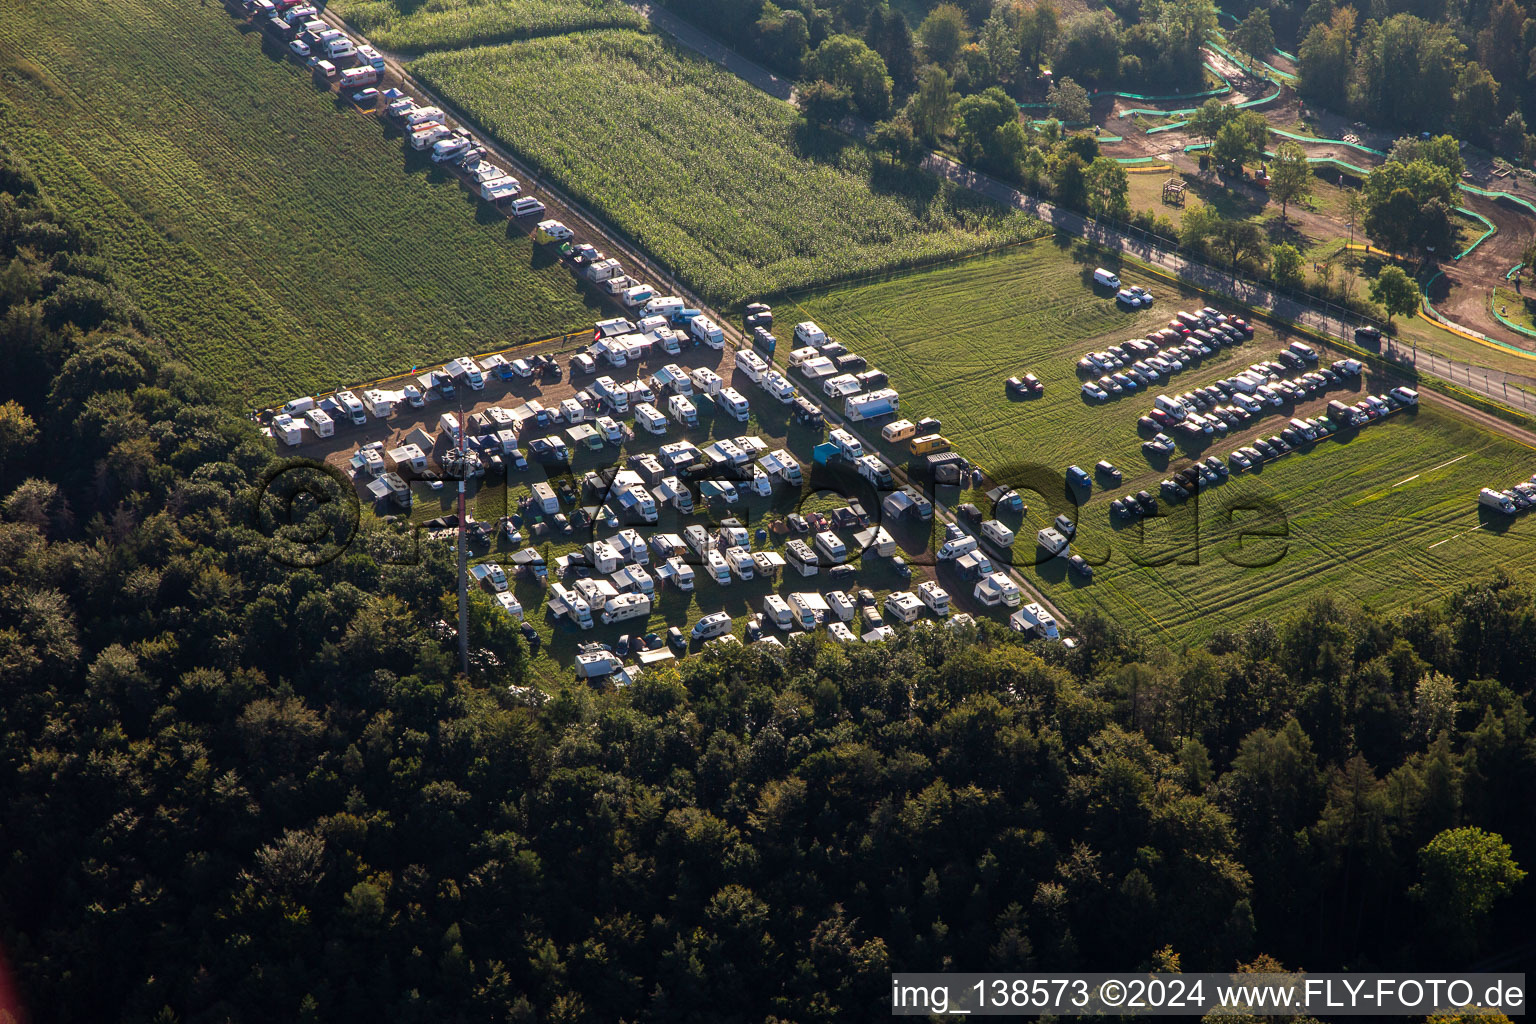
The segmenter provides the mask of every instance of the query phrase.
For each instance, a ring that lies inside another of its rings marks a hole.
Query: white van
[[[707,367],[700,367],[693,370],[689,376],[695,391],[699,394],[712,396],[718,393],[723,386],[723,379],[712,370]]]
[[[691,631],[692,640],[702,641],[726,635],[731,632],[732,624],[730,616],[723,611],[709,614],[701,618],[694,626]]]
[[[683,427],[690,428],[697,426],[698,421],[696,408],[688,398],[682,395],[672,395],[668,401],[668,414]]]
[[[295,399],[287,403],[283,406],[281,411],[286,413],[292,416],[296,416],[316,407],[316,400],[312,397],[307,396]]]
[[[789,604],[782,598],[774,593],[764,597],[762,603],[762,610],[768,621],[781,630],[787,631],[794,627],[794,618]]]
[[[1093,276],[1095,284],[1108,288],[1114,289],[1118,291],[1121,287],[1121,282],[1118,276],[1114,273],[1104,268],[1096,268]]]
[[[657,296],[648,300],[642,308],[642,315],[647,316],[658,315],[670,318],[685,308],[685,304],[681,298],[674,296]]]
[[[1154,404],[1155,408],[1167,414],[1176,420],[1182,420],[1187,415],[1188,411],[1184,404],[1178,399],[1161,394],[1156,397]]]
[[[968,534],[943,542],[937,553],[937,558],[944,561],[956,559],[977,549],[978,543],[974,536]]]
[[[640,402],[634,408],[634,417],[636,425],[641,429],[653,435],[665,435],[667,429],[666,420],[656,408],[650,403]]]
[[[1240,392],[1233,395],[1232,401],[1238,407],[1251,414],[1257,414],[1262,412],[1264,405],[1250,396]]]
[[[770,367],[757,353],[749,350],[743,349],[737,351],[735,358],[735,367],[754,383],[760,383]]]
[[[746,399],[732,387],[725,387],[720,390],[716,396],[717,407],[729,417],[743,423],[748,421],[750,408]]]
[[[982,522],[980,529],[984,537],[997,546],[1005,549],[1012,546],[1016,533],[998,520],[993,519]]]
[[[829,531],[821,531],[814,536],[814,546],[820,556],[830,564],[835,565],[843,564],[847,558],[847,547],[836,534]]]
[[[724,342],[724,333],[722,328],[710,319],[701,315],[693,318],[689,324],[689,332],[697,340],[716,350],[723,348]]]

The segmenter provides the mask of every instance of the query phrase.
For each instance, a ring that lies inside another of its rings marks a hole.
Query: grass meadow
[[[591,325],[594,309],[570,276],[499,216],[486,213],[441,170],[385,132],[379,122],[315,87],[301,69],[264,45],[261,35],[213,3],[205,7],[168,0],[12,0],[0,22],[0,141],[26,159],[54,201],[90,231],[160,335],[193,365],[255,406],[473,350],[482,351]]]

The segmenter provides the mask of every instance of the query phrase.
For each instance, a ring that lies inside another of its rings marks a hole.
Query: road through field
[[[1163,269],[1196,286],[1352,344],[1354,324],[1252,282],[1238,280],[1206,264],[1193,262],[1173,252],[1019,191],[998,180],[934,152],[921,161],[924,169],[1003,205],[1021,209],[1056,228]],[[1389,358],[1399,365],[1451,383],[1500,404],[1536,416],[1536,398],[1522,388],[1523,378],[1434,356],[1421,357],[1415,349],[1392,348]],[[637,0],[630,4],[645,14],[655,27],[767,93],[793,102],[793,86],[670,12]],[[850,117],[844,120],[843,128],[865,136],[870,125]],[[1503,431],[1508,426],[1493,416],[1486,421]]]

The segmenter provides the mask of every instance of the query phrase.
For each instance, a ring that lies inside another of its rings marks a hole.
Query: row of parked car
[[[1085,355],[1078,363],[1079,370],[1085,374],[1100,373],[1100,378],[1083,382],[1082,391],[1086,398],[1101,401],[1137,391],[1194,365],[1197,360],[1211,355],[1221,347],[1235,345],[1253,336],[1253,327],[1243,319],[1228,317],[1210,306],[1196,313],[1181,312],[1164,328],[1146,338],[1136,339]]]
[[[1536,473],[1526,481],[1519,482],[1506,489],[1482,488],[1479,494],[1479,505],[1492,508],[1507,515],[1512,515],[1536,507]]]

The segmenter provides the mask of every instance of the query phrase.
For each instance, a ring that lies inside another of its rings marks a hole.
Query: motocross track
[[[1490,314],[1489,301],[1494,285],[1506,285],[1505,276],[1536,233],[1536,217],[1505,202],[1459,191],[1458,204],[1489,219],[1498,230],[1460,261],[1445,259],[1436,266],[1443,271],[1428,296],[1442,314],[1467,327],[1527,351],[1536,352],[1536,340],[1505,328]],[[1102,145],[1105,154],[1114,157],[1156,157],[1187,179],[1219,183],[1261,205],[1265,197],[1262,187],[1199,169],[1198,154],[1185,153],[1184,147],[1200,141],[1181,128],[1146,135],[1131,117],[1120,117],[1120,111],[1142,107],[1180,108],[1198,105],[1195,101],[1148,103],[1116,98],[1096,98],[1093,112],[1107,134],[1123,136],[1122,141]],[[1389,151],[1395,137],[1326,111],[1308,110],[1310,128],[1302,124],[1302,103],[1288,85],[1273,101],[1249,108],[1264,114],[1272,127],[1300,134],[1316,134],[1334,140],[1352,133],[1364,147]],[[1468,149],[1463,183],[1489,191],[1504,191],[1536,203],[1536,187],[1514,175],[1497,176],[1491,158]],[[1288,212],[1287,237],[1300,233],[1315,239],[1348,237],[1348,223],[1293,205]],[[1211,63],[1230,79],[1234,91],[1222,97],[1224,102],[1240,103],[1273,91],[1270,83],[1248,74],[1220,54],[1210,53]],[[1331,157],[1370,170],[1382,162],[1382,158],[1336,142],[1299,142],[1310,157]],[[1272,54],[1269,61],[1282,71],[1294,71],[1290,61]],[[1485,229],[1470,222],[1466,245]],[[1319,171],[1330,183],[1338,180],[1332,168]],[[1357,226],[1355,239],[1365,241]],[[1287,140],[1271,137],[1272,144]]]

